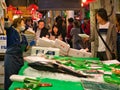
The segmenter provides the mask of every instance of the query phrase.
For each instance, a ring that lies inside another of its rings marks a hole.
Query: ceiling
[[[12,5],[16,7],[21,6],[27,6],[31,4],[38,4],[38,0],[5,0],[5,1],[7,5],[7,6]]]
[[[81,0],[5,0],[7,5],[7,6],[12,5],[16,7],[21,6],[27,6],[31,4],[35,4],[38,5],[40,11],[41,10],[76,10],[80,9],[81,5]]]

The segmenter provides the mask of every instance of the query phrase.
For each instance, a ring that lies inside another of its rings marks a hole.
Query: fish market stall
[[[13,82],[9,90],[21,90],[16,88],[28,88],[24,90],[30,90],[30,88],[33,90],[88,90],[86,89],[94,90],[94,88],[98,88],[95,90],[118,90],[120,89],[119,84],[120,86],[120,81],[119,70],[120,66],[119,62],[115,61],[107,61],[102,62],[97,58],[84,58],[70,57],[56,56],[52,57],[52,58],[48,56],[46,57],[32,56],[24,57],[25,61],[24,65],[19,72],[20,77],[21,76],[25,76],[37,78],[34,80],[32,80],[26,83],[24,79],[23,82],[19,82],[19,80],[13,80]],[[36,82],[38,82],[37,84],[36,86]],[[36,80],[38,81],[35,81]],[[30,85],[32,86],[29,86]]]

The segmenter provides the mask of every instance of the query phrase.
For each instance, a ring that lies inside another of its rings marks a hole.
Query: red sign
[[[83,7],[89,4],[90,3],[97,1],[95,0],[82,0],[81,6]]]

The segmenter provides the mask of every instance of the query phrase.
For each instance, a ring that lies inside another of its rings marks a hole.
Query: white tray
[[[89,35],[85,34],[78,34],[80,37],[85,38],[89,38]]]

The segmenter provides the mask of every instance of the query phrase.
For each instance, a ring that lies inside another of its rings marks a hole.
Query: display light
[[[88,5],[88,4],[96,1],[97,0],[82,0],[81,6],[83,7]]]
[[[82,0],[83,4],[84,3],[88,0]]]

